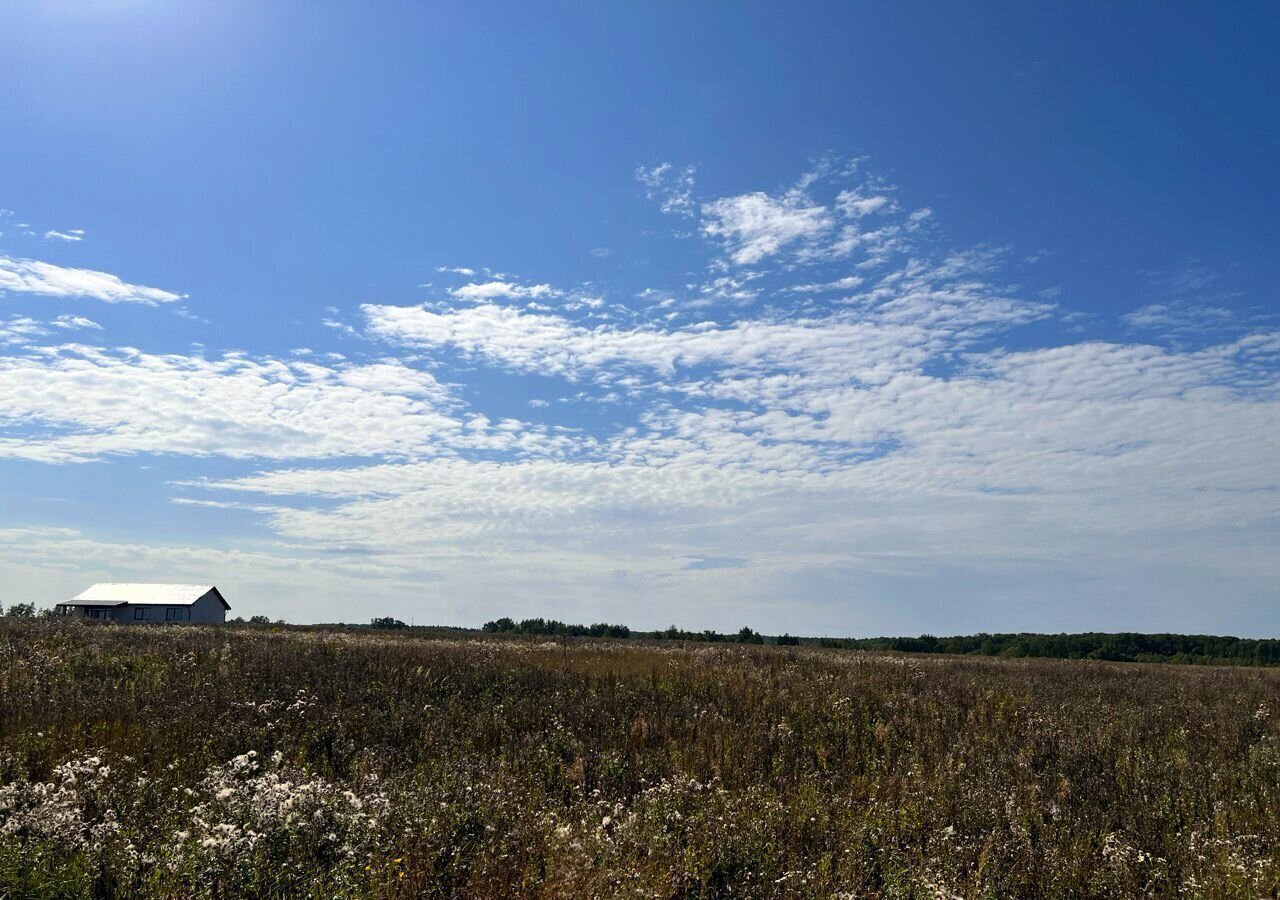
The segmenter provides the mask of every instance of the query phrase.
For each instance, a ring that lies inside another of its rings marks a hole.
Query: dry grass
[[[1276,897],[1280,863],[1280,672],[1264,670],[876,655],[792,648],[451,639],[247,628],[130,628],[51,621],[7,622],[0,632],[0,896],[285,897],[842,897],[892,898]]]

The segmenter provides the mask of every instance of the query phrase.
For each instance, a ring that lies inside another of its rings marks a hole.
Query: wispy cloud
[[[533,298],[544,298],[560,294],[548,284],[525,285],[499,280],[486,282],[466,284],[450,291],[451,295],[459,299],[471,301],[480,301],[498,299]]]
[[[756,263],[797,241],[811,241],[832,228],[834,220],[824,207],[811,204],[803,194],[794,192],[778,197],[771,197],[762,191],[713,201],[702,206],[702,233],[722,241],[733,262],[742,266]]]
[[[89,318],[77,315],[67,314],[63,314],[56,317],[51,324],[58,328],[69,329],[84,329],[101,330],[102,326]]]
[[[183,299],[183,295],[157,288],[123,282],[117,275],[88,269],[65,267],[30,259],[17,259],[0,255],[0,293],[27,294],[50,297],[79,297],[95,299],[111,303],[133,303],[152,304],[176,302]]]
[[[747,409],[717,404],[713,379],[699,407],[655,406],[642,429],[624,430],[602,444],[579,447],[575,458],[510,461],[452,458],[341,469],[290,469],[201,485],[204,489],[340,501],[312,506],[281,505],[267,515],[274,529],[290,540],[339,542],[367,534],[383,551],[468,556],[498,545],[532,560],[572,542],[575,565],[596,573],[624,564],[647,572],[651,587],[678,576],[690,557],[742,559],[764,579],[807,567],[816,572],[853,563],[867,573],[921,575],[936,566],[991,567],[1102,564],[1119,549],[1146,564],[1175,547],[1185,563],[1258,566],[1278,484],[1271,445],[1276,429],[1276,338],[1181,354],[1144,346],[1086,344],[1017,353],[988,351],[951,379],[908,370],[875,385],[767,374],[740,376],[725,392]],[[1204,533],[1230,527],[1237,547],[1225,557]],[[1266,389],[1229,387],[1265,378]]]
[[[83,229],[70,229],[66,232],[55,230],[48,230],[43,234],[46,239],[68,242],[77,242],[82,241],[85,233]]]
[[[495,449],[539,445],[537,434],[524,435],[474,414],[462,419],[454,414],[449,391],[426,372],[410,368],[398,361],[325,365],[296,359],[287,361],[231,354],[219,357],[144,354],[134,350],[110,351],[79,345],[39,349],[20,357],[0,357],[0,422],[40,425],[29,435],[0,437],[0,457],[77,462],[115,454],[155,453],[242,458],[311,458],[429,454],[454,451],[460,447]]]
[[[133,453],[256,460],[257,473],[183,478],[171,488],[193,515],[203,503],[263,521],[284,550],[252,562],[264,573],[285,573],[305,559],[358,546],[362,554],[323,570],[339,581],[361,574],[394,585],[432,577],[448,595],[479,609],[493,597],[546,597],[626,618],[640,590],[665,617],[690,615],[687,597],[707,598],[696,616],[799,595],[886,609],[885,596],[933,605],[1024,589],[1075,616],[1085,602],[1114,606],[1159,580],[1163,593],[1193,592],[1228,578],[1254,599],[1277,582],[1275,498],[1280,492],[1280,333],[1260,321],[1245,329],[1211,327],[1239,314],[1216,280],[1195,272],[1168,281],[1126,320],[1137,331],[1074,332],[1063,326],[1072,315],[1010,275],[1018,254],[987,247],[947,247],[927,210],[912,209],[894,188],[827,160],[787,188],[697,199],[691,172],[666,164],[636,174],[653,198],[689,221],[702,266],[683,266],[654,288],[561,285],[466,269],[422,305],[365,304],[349,325],[332,309],[328,321],[351,337],[351,360],[302,350],[289,357],[171,354],[38,344],[55,327],[94,328],[89,320],[0,320],[14,348],[0,363],[0,454],[61,464]],[[122,551],[75,534],[0,537],[0,548],[28,560],[79,550],[115,561]],[[534,424],[493,412],[513,404],[538,410]],[[1195,344],[1168,338],[1190,327],[1203,333]],[[526,378],[511,395],[485,391]],[[171,559],[194,560],[193,550],[174,548]]]
[[[659,202],[663,213],[691,216],[694,212],[695,206],[693,198],[695,170],[693,166],[678,167],[668,162],[664,162],[652,167],[638,167],[635,172],[636,179],[644,186],[646,197]]]
[[[1200,335],[1238,326],[1240,322],[1239,316],[1234,310],[1220,306],[1203,306],[1185,302],[1148,304],[1124,315],[1122,320],[1135,329],[1150,331],[1166,336],[1176,336],[1194,334]]]
[[[17,345],[26,344],[34,338],[48,334],[48,330],[41,323],[26,316],[12,316],[7,319],[0,319],[0,345]]]
[[[1172,339],[1189,340],[1219,339],[1225,334],[1242,332],[1251,327],[1268,325],[1268,318],[1241,309],[1238,302],[1240,294],[1227,286],[1222,272],[1198,260],[1191,260],[1185,265],[1165,271],[1145,270],[1139,273],[1143,295],[1152,301],[1122,316],[1122,320],[1133,329]]]
[[[711,365],[750,370],[835,371],[846,377],[874,377],[887,366],[916,365],[936,353],[959,351],[983,334],[1036,320],[1048,314],[1050,307],[1040,302],[1018,300],[979,279],[989,260],[980,255],[950,255],[933,267],[914,264],[885,276],[863,298],[863,306],[814,318],[780,317],[738,320],[724,327],[704,323],[683,328],[590,326],[559,315],[485,303],[452,310],[370,304],[362,307],[369,335],[404,346],[449,348],[517,370],[578,378],[588,374],[607,380],[634,366],[668,374],[698,366]]]
[[[908,248],[910,236],[925,226],[932,214],[928,208],[905,212],[895,197],[896,187],[879,179],[862,175],[857,161],[843,163],[833,158],[824,158],[790,187],[775,194],[759,191],[695,201],[692,168],[681,170],[668,163],[650,169],[638,168],[637,177],[646,187],[646,196],[659,201],[664,212],[676,212],[698,220],[700,234],[719,245],[726,256],[721,265],[756,266],[773,257],[784,256],[792,263],[842,259],[861,252],[864,256],[863,265],[878,265],[893,253]]]
[[[0,319],[0,344],[15,345],[26,345],[38,338],[49,336],[50,328],[69,329],[91,329],[100,330],[101,326],[87,318],[71,315],[60,315],[48,322],[42,322],[26,316],[17,315],[4,319]]]

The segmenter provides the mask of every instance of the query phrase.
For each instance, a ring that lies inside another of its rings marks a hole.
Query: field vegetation
[[[870,898],[1275,897],[1280,881],[1280,673],[1272,669],[1189,667],[880,653],[816,647],[497,635],[455,637],[395,629],[340,633],[269,626],[133,627],[43,619],[0,621],[0,897]]]

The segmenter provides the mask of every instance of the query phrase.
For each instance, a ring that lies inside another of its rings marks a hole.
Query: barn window
[[[170,607],[166,611],[166,620],[181,620],[184,618],[183,613],[183,609]]]
[[[134,620],[145,620],[150,618],[150,610],[144,607],[137,607],[134,611]]]

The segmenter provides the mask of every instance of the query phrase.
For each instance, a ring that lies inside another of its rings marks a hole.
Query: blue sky
[[[1280,305],[1275,292],[1280,14],[1272,4],[810,4],[489,5],[100,2],[10,3],[0,45],[0,577],[4,598],[49,604],[97,579],[217,581],[238,611],[306,622],[384,616],[466,625],[504,614],[826,634],[1125,629],[1273,634],[1280,625]]]

